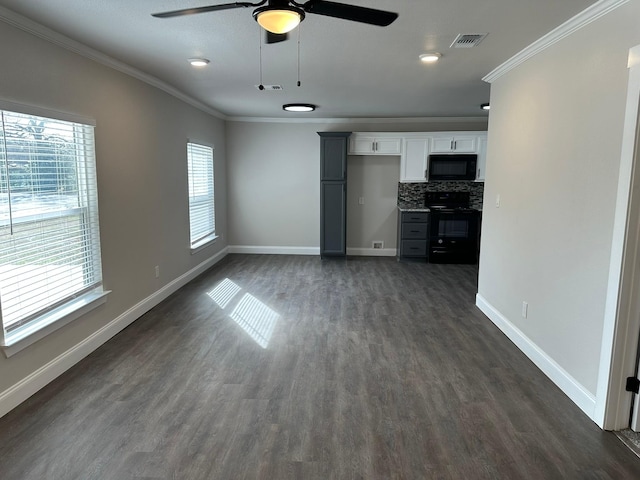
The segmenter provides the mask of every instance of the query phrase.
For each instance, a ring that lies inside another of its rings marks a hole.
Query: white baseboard
[[[530,339],[479,294],[476,294],[476,305],[521,351],[546,375],[591,419],[595,421],[595,413],[596,401],[595,397]]]
[[[287,255],[320,255],[320,251],[319,247],[303,247],[281,246],[259,246],[237,245],[229,245],[229,253],[250,254],[264,254]],[[347,248],[347,255],[358,256],[396,256],[396,248],[375,249],[371,248]]]
[[[252,254],[265,254],[288,255],[320,255],[320,247],[304,247],[282,246],[259,246],[237,245],[231,245],[228,247],[229,253]]]
[[[179,277],[175,279],[135,305],[73,347],[52,360],[0,394],[0,418],[91,353],[170,295],[224,258],[228,253],[228,246],[224,249]]]
[[[396,256],[396,249],[394,248],[372,249],[374,248],[347,248],[347,255],[356,256],[392,256],[390,257]]]

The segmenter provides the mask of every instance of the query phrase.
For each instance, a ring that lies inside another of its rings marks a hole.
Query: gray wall
[[[226,158],[224,138],[224,122],[200,111],[149,85],[0,22],[0,61],[4,67],[0,76],[0,96],[5,100],[78,114],[95,119],[98,125],[95,130],[104,287],[112,291],[106,304],[57,331],[8,359],[0,354],[0,394],[88,337],[160,288],[209,258],[224,247],[224,240],[194,255],[190,255],[189,240],[186,163],[186,138],[207,142],[215,146],[216,210],[217,229],[224,233],[226,229]],[[155,279],[154,265],[160,265],[161,278]]]
[[[372,249],[372,241],[384,241],[384,249],[395,249],[397,242],[397,205],[398,185],[400,170],[400,156],[349,156],[347,164],[347,225],[347,249]],[[364,197],[364,204],[359,203],[359,197]]]
[[[479,279],[479,294],[542,352],[592,395],[596,393],[610,258],[628,75],[627,66],[628,49],[640,43],[640,1],[632,1],[578,31],[512,70],[492,84],[488,144],[488,155]],[[528,319],[521,318],[522,301],[529,302]],[[497,194],[501,196],[501,208],[494,207]]]
[[[237,121],[227,122],[228,171],[229,191],[229,245],[249,247],[296,247],[319,248],[319,131],[439,131],[486,130],[486,120],[450,121],[444,120],[427,122],[351,123],[330,122],[280,123]],[[394,248],[396,241],[396,214],[395,207],[399,174],[399,157],[383,156],[348,156],[348,173],[347,244],[349,248],[371,248],[372,240],[383,240],[386,248]],[[365,205],[358,205],[359,196],[365,196]]]

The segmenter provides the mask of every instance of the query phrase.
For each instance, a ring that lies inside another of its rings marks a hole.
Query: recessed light
[[[191,65],[195,67],[203,67],[209,64],[210,60],[203,58],[190,58],[188,60]]]
[[[490,110],[490,104],[488,103],[484,103],[480,105],[481,109],[486,110]]]
[[[298,103],[294,104],[289,104],[283,105],[283,110],[293,112],[310,112],[315,110],[316,106],[312,104],[305,104]]]
[[[437,52],[429,52],[431,53],[426,53],[422,54],[419,56],[420,60],[424,63],[433,63],[438,61],[442,56],[442,54]]]

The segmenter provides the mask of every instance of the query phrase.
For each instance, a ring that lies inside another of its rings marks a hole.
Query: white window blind
[[[187,143],[187,150],[189,197],[190,241],[191,248],[196,248],[215,238],[214,170],[213,157],[213,147],[192,143]]]
[[[102,292],[102,286],[93,126],[24,114],[0,111],[0,307],[3,332],[3,344],[8,345],[12,336],[19,336],[21,330],[39,328],[57,320],[55,314],[89,293]]]

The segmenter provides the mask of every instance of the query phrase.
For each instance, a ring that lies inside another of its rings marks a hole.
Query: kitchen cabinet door
[[[349,144],[349,154],[358,155],[369,155],[374,153],[374,147],[375,139],[374,137],[360,136],[351,136]]]
[[[380,155],[400,155],[401,151],[402,138],[387,138],[384,137],[380,138],[375,138],[375,154]]]
[[[429,138],[405,138],[403,146],[403,151],[401,157],[401,166],[400,181],[408,183],[411,182],[423,182],[427,181],[428,156],[429,152]]]
[[[321,257],[330,256],[342,256],[346,255],[346,182],[332,182],[326,181],[321,183],[321,223],[320,228],[321,234],[320,249]]]
[[[348,134],[337,132],[327,133],[321,132],[320,154],[321,170],[321,181],[342,181],[346,180],[347,164],[347,148]]]
[[[434,153],[477,153],[477,136],[437,136],[433,138],[431,152]]]
[[[349,146],[349,154],[354,155],[400,155],[401,149],[402,139],[399,137],[373,136],[367,136],[355,135],[350,139]]]

